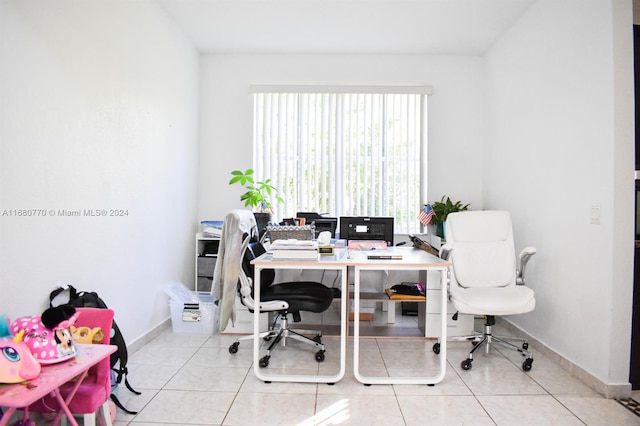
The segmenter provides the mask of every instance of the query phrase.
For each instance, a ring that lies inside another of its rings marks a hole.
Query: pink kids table
[[[55,364],[42,365],[41,374],[36,378],[25,383],[6,385],[0,385],[0,407],[8,408],[0,421],[0,426],[4,426],[8,424],[10,418],[17,409],[24,409],[24,419],[28,418],[28,406],[50,394],[56,398],[63,410],[57,414],[53,424],[57,426],[65,413],[72,425],[79,426],[67,405],[73,397],[90,368],[117,350],[117,346],[111,345],[89,344],[76,344],[78,351],[74,358]],[[59,387],[72,380],[76,380],[76,385],[68,396],[66,400],[62,397]]]

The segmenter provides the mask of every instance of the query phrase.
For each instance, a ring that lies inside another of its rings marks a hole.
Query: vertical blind
[[[254,110],[254,151],[253,166],[259,179],[270,179],[287,203],[274,205],[275,218],[294,217],[297,211],[313,211],[334,216],[394,216],[396,232],[410,233],[419,231],[417,216],[424,201],[423,197],[426,173],[426,98],[429,91],[428,87],[403,88],[399,94],[397,88],[361,88],[357,90],[326,88],[302,91],[299,87],[287,90],[260,87],[253,90]]]

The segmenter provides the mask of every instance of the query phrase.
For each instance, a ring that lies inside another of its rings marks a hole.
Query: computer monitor
[[[348,241],[353,240],[375,240],[386,241],[388,246],[392,246],[394,238],[394,217],[362,217],[364,216],[350,217],[340,217],[340,238]]]

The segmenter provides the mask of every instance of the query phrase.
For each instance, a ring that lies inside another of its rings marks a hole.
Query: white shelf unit
[[[207,292],[211,290],[211,286],[212,282],[220,239],[219,237],[211,237],[205,236],[201,233],[197,233],[195,241],[195,291],[203,291]],[[208,255],[204,255],[206,249]]]

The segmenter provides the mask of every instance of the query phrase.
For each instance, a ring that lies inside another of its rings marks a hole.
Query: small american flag
[[[418,219],[424,226],[428,226],[431,221],[435,215],[435,213],[432,208],[431,204],[426,204],[419,214]]]

